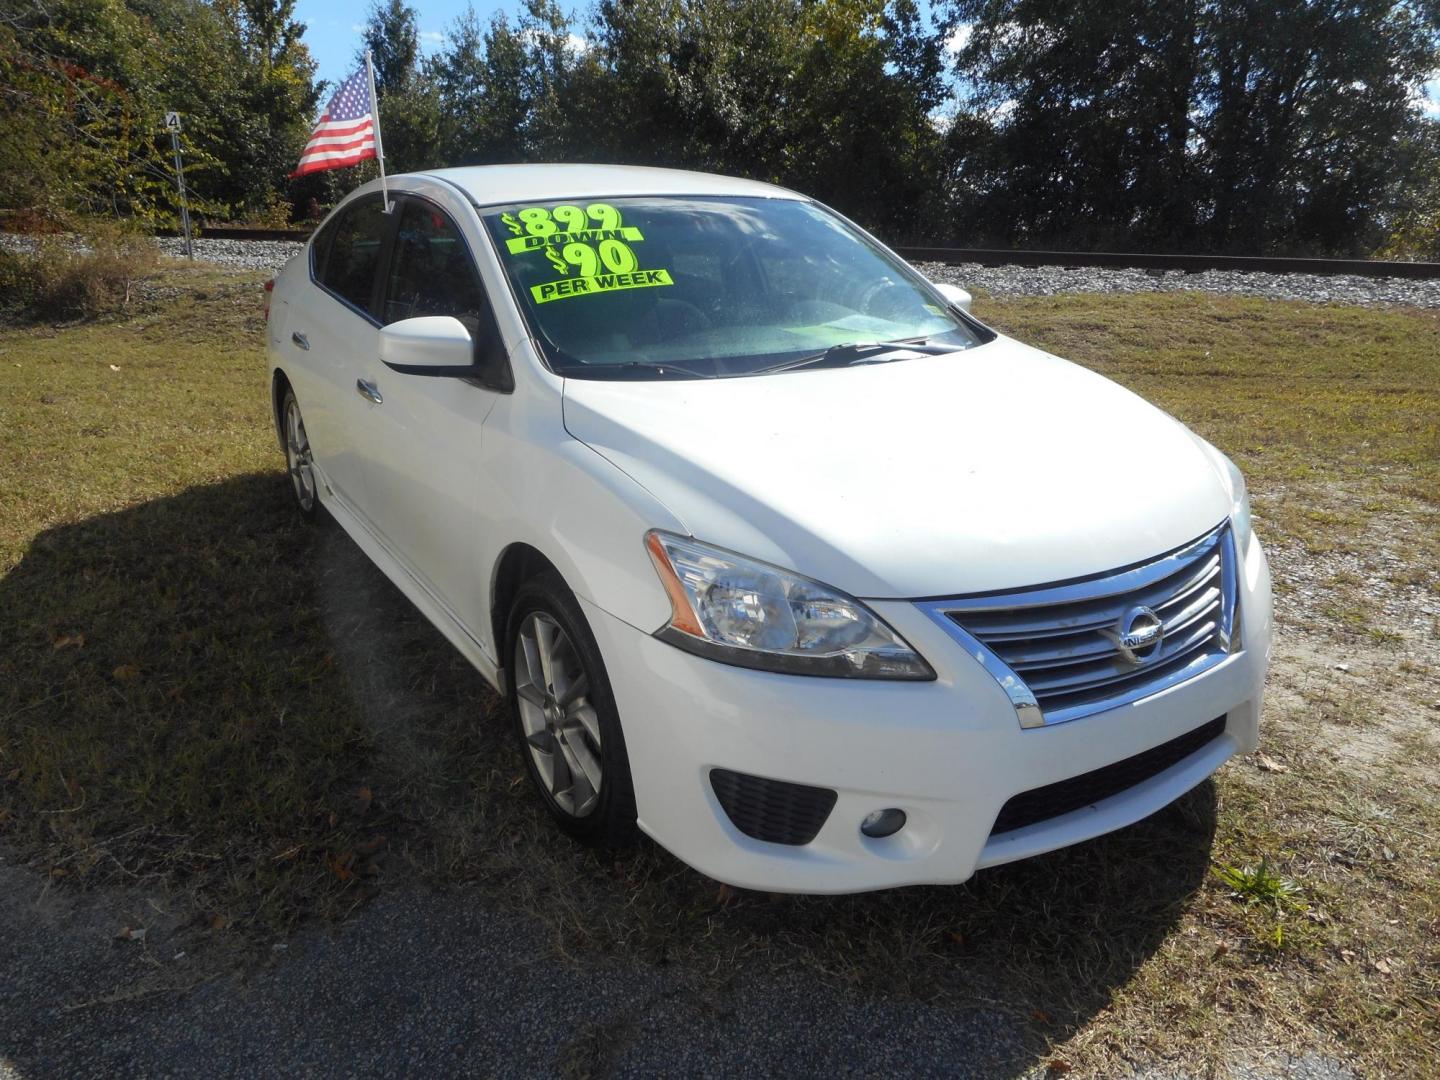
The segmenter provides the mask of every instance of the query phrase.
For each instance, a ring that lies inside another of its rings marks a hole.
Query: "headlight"
[[[693,540],[653,530],[646,537],[646,546],[672,603],[672,619],[654,636],[695,654],[726,663],[776,672],[837,677],[918,680],[934,679],[930,666],[887,625],[857,600],[804,577]]]
[[[1251,508],[1245,481],[1237,466],[1226,456],[1222,456],[1228,471],[1232,498],[1231,523],[1237,551],[1242,554],[1248,551],[1252,534]]]

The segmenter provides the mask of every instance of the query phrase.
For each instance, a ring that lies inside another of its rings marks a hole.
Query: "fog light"
[[[905,826],[907,818],[904,811],[897,808],[887,808],[875,811],[866,816],[861,825],[861,831],[865,836],[878,839],[891,836]]]

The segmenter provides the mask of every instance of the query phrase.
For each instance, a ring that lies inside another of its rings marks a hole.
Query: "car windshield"
[[[798,199],[653,197],[537,203],[485,208],[482,213],[518,299],[554,371],[567,376],[591,378],[727,377],[812,366],[812,362],[865,363],[916,355],[897,349],[834,350],[835,346],[907,342],[925,346],[925,352],[959,351],[988,340],[951,310],[930,284],[831,212]]]

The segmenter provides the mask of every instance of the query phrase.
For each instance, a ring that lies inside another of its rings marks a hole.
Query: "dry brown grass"
[[[129,305],[136,284],[155,273],[160,254],[153,240],[117,222],[99,220],[85,223],[78,233],[40,236],[32,253],[17,253],[0,250],[0,315],[30,319],[63,320],[95,317]]]

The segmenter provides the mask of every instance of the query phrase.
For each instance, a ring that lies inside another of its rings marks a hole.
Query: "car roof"
[[[519,164],[449,168],[417,171],[406,176],[421,176],[445,182],[462,190],[478,206],[520,202],[540,202],[558,199],[611,198],[652,195],[674,196],[697,195],[798,199],[803,197],[775,185],[716,174],[647,167],[586,164]]]

